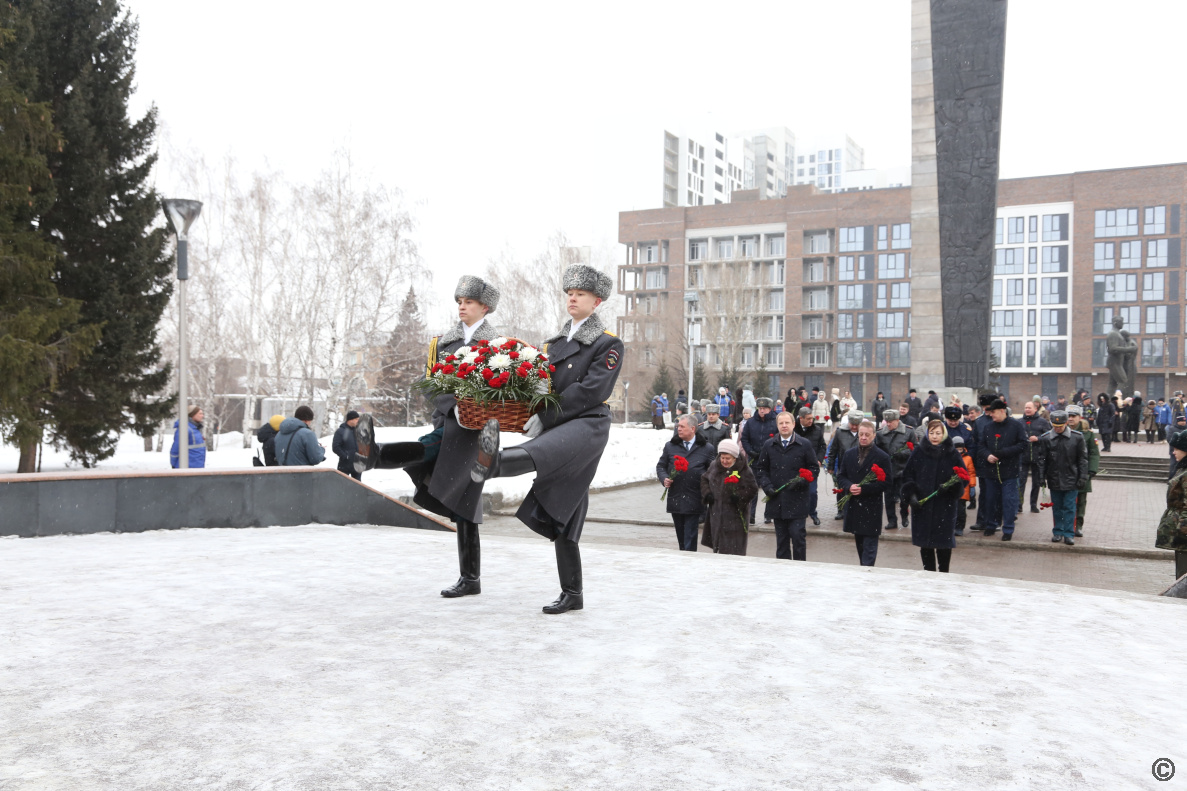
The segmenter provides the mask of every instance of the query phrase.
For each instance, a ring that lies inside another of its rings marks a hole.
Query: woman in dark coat
[[[1106,394],[1102,392],[1097,396],[1098,406],[1096,417],[1096,427],[1100,433],[1104,452],[1110,452],[1113,439],[1113,433],[1115,426],[1116,411],[1112,402]]]
[[[683,415],[678,422],[674,436],[665,446],[656,467],[657,480],[667,488],[666,510],[672,517],[678,542],[678,548],[685,551],[696,551],[699,518],[704,509],[701,494],[700,479],[715,458],[714,447],[708,443],[705,437],[697,432],[693,419]],[[674,466],[676,457],[682,457],[687,461],[688,469],[674,474]],[[691,450],[685,446],[691,442]]]
[[[1132,443],[1137,442],[1138,440],[1141,422],[1142,404],[1142,400],[1140,394],[1135,397],[1128,399],[1129,403],[1126,408],[1126,414],[1127,418],[1125,427],[1126,441]]]
[[[749,504],[757,495],[758,485],[754,475],[743,456],[740,445],[735,441],[727,439],[717,444],[718,455],[700,479],[700,491],[702,499],[709,507],[709,517],[702,542],[719,554],[746,555],[748,535],[746,516],[749,511]],[[726,477],[737,473],[737,482],[727,483]]]
[[[879,537],[882,531],[883,513],[883,494],[891,484],[890,469],[890,457],[874,444],[875,428],[871,421],[865,420],[859,425],[857,444],[845,452],[841,460],[837,480],[838,487],[844,489],[846,494],[851,495],[844,512],[843,531],[854,535],[860,564],[864,566],[875,565]],[[883,480],[863,483],[864,479],[872,472],[875,464],[884,472]]]
[[[912,543],[919,547],[924,569],[932,571],[948,572],[952,549],[956,547],[955,536],[957,513],[965,483],[959,479],[957,484],[947,488],[943,486],[956,475],[954,468],[966,469],[963,460],[955,449],[942,420],[929,421],[926,440],[919,445],[908,461],[903,473],[903,497],[910,502]],[[939,490],[937,494],[925,503],[919,502]]]

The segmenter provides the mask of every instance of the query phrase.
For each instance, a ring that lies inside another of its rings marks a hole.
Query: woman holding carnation
[[[845,452],[839,463],[837,484],[849,501],[844,511],[843,531],[854,535],[859,562],[863,566],[875,566],[883,518],[883,495],[890,484],[890,457],[875,444],[875,427],[872,421],[864,420],[858,426],[857,444]]]
[[[750,501],[756,497],[758,490],[757,481],[749,466],[743,459],[740,445],[734,440],[726,439],[718,443],[717,456],[700,479],[699,485],[702,499],[709,507],[709,517],[702,542],[716,553],[722,554],[745,555],[748,536],[747,517]]]
[[[902,495],[910,504],[912,543],[919,547],[924,569],[932,571],[948,572],[952,549],[956,547],[955,532],[958,507],[967,482],[960,472],[968,474],[963,460],[955,449],[942,420],[937,418],[927,423],[926,439],[911,456],[904,471]]]

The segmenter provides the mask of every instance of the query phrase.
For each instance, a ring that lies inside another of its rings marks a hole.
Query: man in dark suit
[[[923,402],[918,398],[916,389],[911,387],[906,402],[908,405],[908,413],[917,427],[920,423],[923,409]]]
[[[777,418],[778,436],[770,438],[764,443],[758,461],[752,466],[759,486],[770,499],[770,512],[774,520],[777,545],[776,558],[783,559],[806,560],[806,519],[810,512],[810,482],[800,476],[800,469],[808,469],[814,478],[819,474],[819,466],[810,442],[795,433],[793,417],[784,411]]]

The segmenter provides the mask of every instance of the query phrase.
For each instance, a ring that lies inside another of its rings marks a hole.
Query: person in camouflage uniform
[[[1158,524],[1155,544],[1156,548],[1174,550],[1176,564],[1175,575],[1177,579],[1187,573],[1187,431],[1176,433],[1169,441],[1176,462],[1175,473],[1169,483],[1166,497],[1167,505]]]

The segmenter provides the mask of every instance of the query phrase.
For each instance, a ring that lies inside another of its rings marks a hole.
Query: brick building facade
[[[796,186],[783,199],[759,200],[756,191],[738,191],[729,204],[621,212],[618,240],[627,247],[617,286],[627,305],[617,327],[628,348],[623,378],[640,384],[632,390],[632,409],[645,407],[658,366],[665,363],[679,381],[687,375],[689,321],[699,325],[694,354],[707,365],[711,386],[723,365],[737,366],[745,376],[767,376],[773,391],[803,385],[852,391],[866,409],[878,389],[897,402],[910,389],[911,289],[910,187],[824,194],[811,186]],[[991,343],[998,383],[1015,401],[1040,393],[1053,397],[1083,388],[1099,393],[1109,384],[1102,346],[1113,315],[1121,315],[1139,344],[1137,389],[1152,397],[1187,388],[1187,346],[1184,342],[1181,214],[1187,191],[1187,163],[999,181]]]

